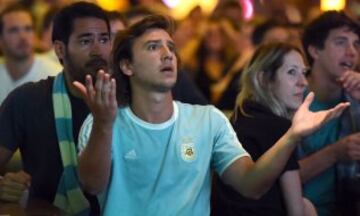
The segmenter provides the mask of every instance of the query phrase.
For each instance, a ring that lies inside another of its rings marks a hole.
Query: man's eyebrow
[[[155,43],[157,44],[161,42],[161,40],[150,40],[146,41],[143,45],[143,47],[146,47],[148,44]]]
[[[86,32],[88,33],[83,33],[77,36],[77,38],[88,37],[96,35],[93,33]],[[104,32],[100,33],[100,36],[107,36],[111,33],[107,32]]]
[[[332,39],[336,40],[340,40],[339,39],[343,40],[347,40],[347,37],[345,36],[340,36],[342,35],[338,36],[337,36]]]
[[[78,34],[77,38],[88,37],[92,36],[94,34],[90,33],[83,33],[79,35]]]
[[[145,42],[145,44],[154,43],[160,43],[161,40],[149,40]]]
[[[149,44],[155,43],[156,44],[161,43],[162,40],[150,40],[146,41],[143,45],[143,46],[147,46]],[[175,45],[174,41],[170,40],[168,40],[167,39],[166,44],[171,46],[175,46]]]

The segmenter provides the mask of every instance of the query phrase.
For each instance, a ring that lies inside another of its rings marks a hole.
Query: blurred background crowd
[[[236,96],[240,87],[238,80],[243,67],[259,44],[275,41],[289,42],[296,45],[300,45],[300,37],[303,26],[324,11],[329,10],[344,10],[353,16],[360,16],[360,2],[355,0],[311,0],[305,1],[295,0],[169,0],[90,0],[89,2],[96,3],[106,10],[119,12],[125,20],[126,24],[130,25],[145,16],[154,13],[167,14],[176,20],[176,27],[174,38],[181,61],[181,68],[195,83],[208,102],[223,110],[233,110]],[[56,11],[75,0],[1,0],[0,9],[13,2],[21,2],[32,10],[35,20],[34,49],[37,53],[41,53],[57,62],[57,58],[52,50],[51,33],[52,29],[51,21]]]
[[[243,77],[250,68],[245,69],[256,50],[273,42],[285,42],[296,53],[294,62],[300,63],[296,69],[301,72],[300,81],[295,86],[301,86],[300,98],[306,86],[305,74],[310,76],[306,69],[329,72],[330,76],[324,75],[319,80],[333,84],[331,79],[325,79],[332,76],[332,69],[350,74],[347,78],[342,76],[336,80],[337,89],[343,90],[339,84],[349,83],[358,88],[360,84],[358,52],[359,44],[358,35],[358,23],[354,24],[356,28],[351,25],[330,26],[338,20],[328,19],[323,28],[328,29],[319,48],[313,44],[302,46],[302,33],[311,32],[309,38],[316,38],[319,26],[304,31],[305,26],[327,10],[343,10],[350,17],[360,21],[360,0],[188,0],[88,0],[106,10],[111,26],[111,40],[116,32],[124,29],[151,14],[163,14],[171,17],[176,21],[173,36],[179,61],[178,80],[172,91],[175,100],[195,104],[212,104],[230,116],[237,102],[237,96],[241,88],[240,76],[244,70]],[[76,1],[72,0],[0,0],[0,16],[0,103],[4,112],[0,116],[16,123],[15,117],[20,116],[17,112],[18,106],[14,105],[14,110],[9,109],[14,115],[6,115],[5,109],[12,100],[8,99],[2,102],[12,90],[24,83],[44,79],[49,76],[54,76],[67,67],[76,72],[82,71],[81,65],[88,53],[70,46],[63,50],[58,47],[56,56],[53,45],[52,22],[58,11]],[[311,45],[323,53],[317,64],[308,65],[302,61],[301,50]],[[70,103],[77,103],[79,119],[73,132],[76,140],[82,121],[89,112],[82,100]],[[339,40],[334,40],[339,47],[332,49],[324,49],[324,45],[329,36],[339,32],[345,33]],[[332,142],[323,141],[324,146],[337,140],[340,133],[337,127],[340,121],[330,125],[334,130],[324,129]],[[326,180],[333,176],[333,165],[344,158],[339,157],[347,145],[337,142],[333,146],[346,146],[340,151],[336,151],[334,162],[331,162],[331,175],[325,174]],[[10,163],[8,170],[2,170],[1,163],[6,163],[0,158],[0,174],[10,170],[21,170],[19,160],[15,158],[15,163]],[[23,128],[12,127],[3,120],[3,136],[6,138],[8,129],[16,131],[14,138],[22,137],[16,132]],[[353,136],[343,142],[356,145],[360,150],[360,133]],[[32,17],[21,9],[5,9],[13,3],[19,3],[31,11]],[[49,200],[53,199],[58,180],[62,170],[55,170],[59,175],[52,176],[53,190]],[[29,130],[43,135],[43,125],[30,123]],[[356,189],[360,183],[359,176],[360,165],[356,161],[356,181]],[[341,22],[349,21],[348,16],[334,13]],[[35,110],[41,114],[41,108],[49,108],[36,103],[35,96]],[[10,156],[19,146],[23,147],[22,143],[7,152]],[[276,128],[271,121],[266,130]],[[328,159],[328,154],[323,158],[319,157],[318,163]],[[42,157],[46,161],[53,156],[49,154]],[[325,93],[336,95],[333,91],[326,89]],[[96,47],[94,56],[102,53]],[[252,64],[260,67],[263,60]],[[360,153],[354,157],[349,159],[358,160]],[[26,132],[24,137],[28,137],[33,132]],[[33,161],[23,156],[32,166]],[[79,25],[78,28],[90,28],[85,25]],[[61,165],[59,156],[55,165]],[[37,174],[37,180],[46,179]],[[75,53],[69,56],[70,48]],[[243,89],[246,89],[246,82],[243,82]],[[49,168],[38,167],[42,171]],[[108,54],[110,47],[103,52]],[[354,118],[353,122],[358,123],[360,121]],[[283,99],[292,100],[285,95]],[[34,98],[25,96],[29,101]],[[318,144],[314,152],[320,149]],[[96,61],[92,66],[99,66]],[[40,93],[37,98],[42,101]],[[54,154],[58,154],[55,147]],[[333,181],[330,186],[336,185]],[[260,130],[256,127],[253,131]]]

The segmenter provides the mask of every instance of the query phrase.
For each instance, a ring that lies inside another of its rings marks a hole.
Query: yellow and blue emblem
[[[183,141],[181,145],[181,155],[183,160],[189,162],[195,161],[197,154],[194,143],[193,143],[191,138],[189,138],[181,140]]]

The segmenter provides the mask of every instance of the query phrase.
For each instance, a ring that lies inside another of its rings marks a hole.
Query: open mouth
[[[348,70],[349,70],[353,69],[354,65],[354,63],[350,62],[341,62],[340,65],[343,69]]]
[[[166,67],[162,67],[160,71],[163,72],[173,72],[173,67],[169,66],[164,66]]]

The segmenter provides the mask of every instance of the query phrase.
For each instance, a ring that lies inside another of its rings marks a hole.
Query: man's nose
[[[91,55],[99,55],[101,52],[100,44],[98,42],[94,42],[91,47],[90,54]]]
[[[24,38],[32,37],[32,39],[34,35],[33,31],[30,31],[26,29],[20,29],[19,32],[20,37],[26,39]]]
[[[358,51],[356,47],[352,44],[351,43],[348,47],[347,45],[346,54],[350,56],[354,56],[358,54]]]
[[[172,52],[168,46],[163,46],[162,51],[162,60],[167,60],[165,59],[172,60],[173,58],[174,53]]]

